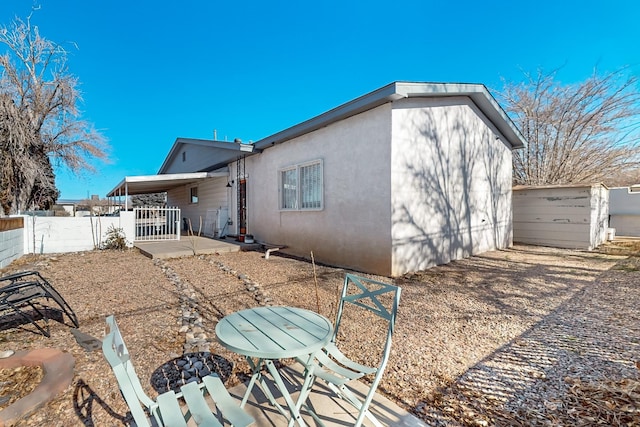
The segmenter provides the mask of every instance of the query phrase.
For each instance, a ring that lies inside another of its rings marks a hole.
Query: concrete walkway
[[[352,406],[337,398],[331,392],[322,382],[318,380],[310,393],[309,400],[313,409],[325,427],[338,427],[353,426],[357,417],[357,412]],[[395,427],[426,427],[426,424],[383,396],[377,393],[370,407],[371,411],[384,426]],[[270,403],[257,385],[244,409],[256,419],[256,426],[282,427],[287,426],[288,420],[274,407]],[[296,364],[279,369],[286,385],[295,400],[297,397],[304,378],[301,373],[301,365]],[[246,391],[246,384],[241,384],[229,390],[234,397],[241,400]],[[284,400],[279,392],[274,387],[273,382],[268,379],[268,384],[277,402],[286,407]],[[310,426],[321,426],[311,416],[303,412],[303,419]],[[367,390],[364,384],[358,384],[356,390],[362,397]],[[363,426],[374,426],[370,421],[365,420]]]
[[[259,245],[242,243],[231,239],[221,240],[198,236],[181,236],[180,240],[152,241],[138,241],[134,242],[134,246],[138,248],[143,254],[153,259],[164,259],[205,254],[210,254],[228,252],[234,252],[251,249],[260,247]]]

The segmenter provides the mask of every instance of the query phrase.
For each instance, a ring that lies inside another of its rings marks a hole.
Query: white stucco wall
[[[227,182],[227,178],[212,178],[199,181],[191,185],[182,186],[167,192],[167,206],[177,206],[181,208],[181,216],[190,220],[192,229],[194,233],[211,237],[214,236],[216,229],[215,225],[218,208],[228,208],[228,199],[232,190],[226,187]],[[198,187],[198,203],[192,204],[190,198],[190,188],[193,186]]]
[[[525,187],[515,188],[513,194],[514,230],[514,242],[563,248],[592,250],[606,239],[606,229],[608,225],[608,190],[601,185],[587,186]]]
[[[511,201],[512,159],[511,148],[495,137],[500,134],[470,100],[464,97],[442,99],[412,99],[393,102],[393,141],[391,171],[393,224],[392,232],[393,248],[392,275],[397,276],[406,272],[419,270],[492,249],[508,247],[512,242]]]
[[[599,246],[607,240],[607,231],[609,227],[609,197],[610,193],[608,188],[603,185],[593,185],[591,188],[591,202],[590,243],[589,248],[593,249]]]
[[[390,171],[391,105],[386,104],[278,145],[265,149],[263,153],[246,159],[248,212],[249,230],[258,241],[288,246],[289,253],[309,258],[312,250],[316,261],[382,274],[389,274],[391,245]],[[320,211],[279,211],[278,170],[284,167],[319,159],[323,160],[324,176],[324,209]]]

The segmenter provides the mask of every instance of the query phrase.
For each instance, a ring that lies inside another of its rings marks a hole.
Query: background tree
[[[37,27],[30,24],[30,16],[25,22],[17,18],[10,26],[0,28],[0,44],[6,45],[6,51],[0,57],[0,68],[2,72],[0,84],[0,204],[5,214],[13,213],[32,208],[46,209],[54,203],[59,193],[55,185],[54,165],[64,166],[75,173],[85,170],[95,171],[89,160],[93,158],[106,159],[106,145],[103,137],[87,122],[81,119],[77,104],[80,99],[77,79],[69,73],[66,64],[66,51],[60,46],[42,37]]]
[[[133,207],[161,206],[160,207],[166,206],[166,193],[163,192],[159,193],[155,193],[135,195],[131,196],[131,200]]]
[[[534,76],[526,74],[527,80],[522,83],[506,83],[499,97],[507,112],[521,131],[528,144],[524,149],[514,151],[514,183],[528,185],[561,184],[603,182],[627,169],[636,169],[639,164],[640,95],[635,77],[626,77],[625,69],[602,75],[596,72],[583,82],[572,85],[563,85],[556,80],[557,70],[547,74],[540,71]]]

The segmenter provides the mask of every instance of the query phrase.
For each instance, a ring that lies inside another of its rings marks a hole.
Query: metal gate
[[[180,209],[176,207],[141,207],[139,208],[134,208],[135,222],[135,241],[147,241],[176,240],[180,240],[180,230],[181,216]]]

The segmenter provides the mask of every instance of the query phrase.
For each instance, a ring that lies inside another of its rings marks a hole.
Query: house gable
[[[252,144],[243,144],[239,142],[231,142],[210,140],[183,138],[177,138],[172,147],[163,164],[159,169],[158,174],[168,174],[198,172],[210,172],[225,167],[230,163],[245,155],[259,152]]]
[[[394,82],[381,88],[339,106],[320,115],[265,138],[255,143],[256,148],[263,149],[289,140],[361,113],[387,103],[409,98],[442,98],[456,96],[462,96],[470,98],[482,112],[493,124],[499,131],[500,135],[511,148],[522,148],[525,144],[524,138],[517,128],[483,84],[436,83],[408,82]]]

